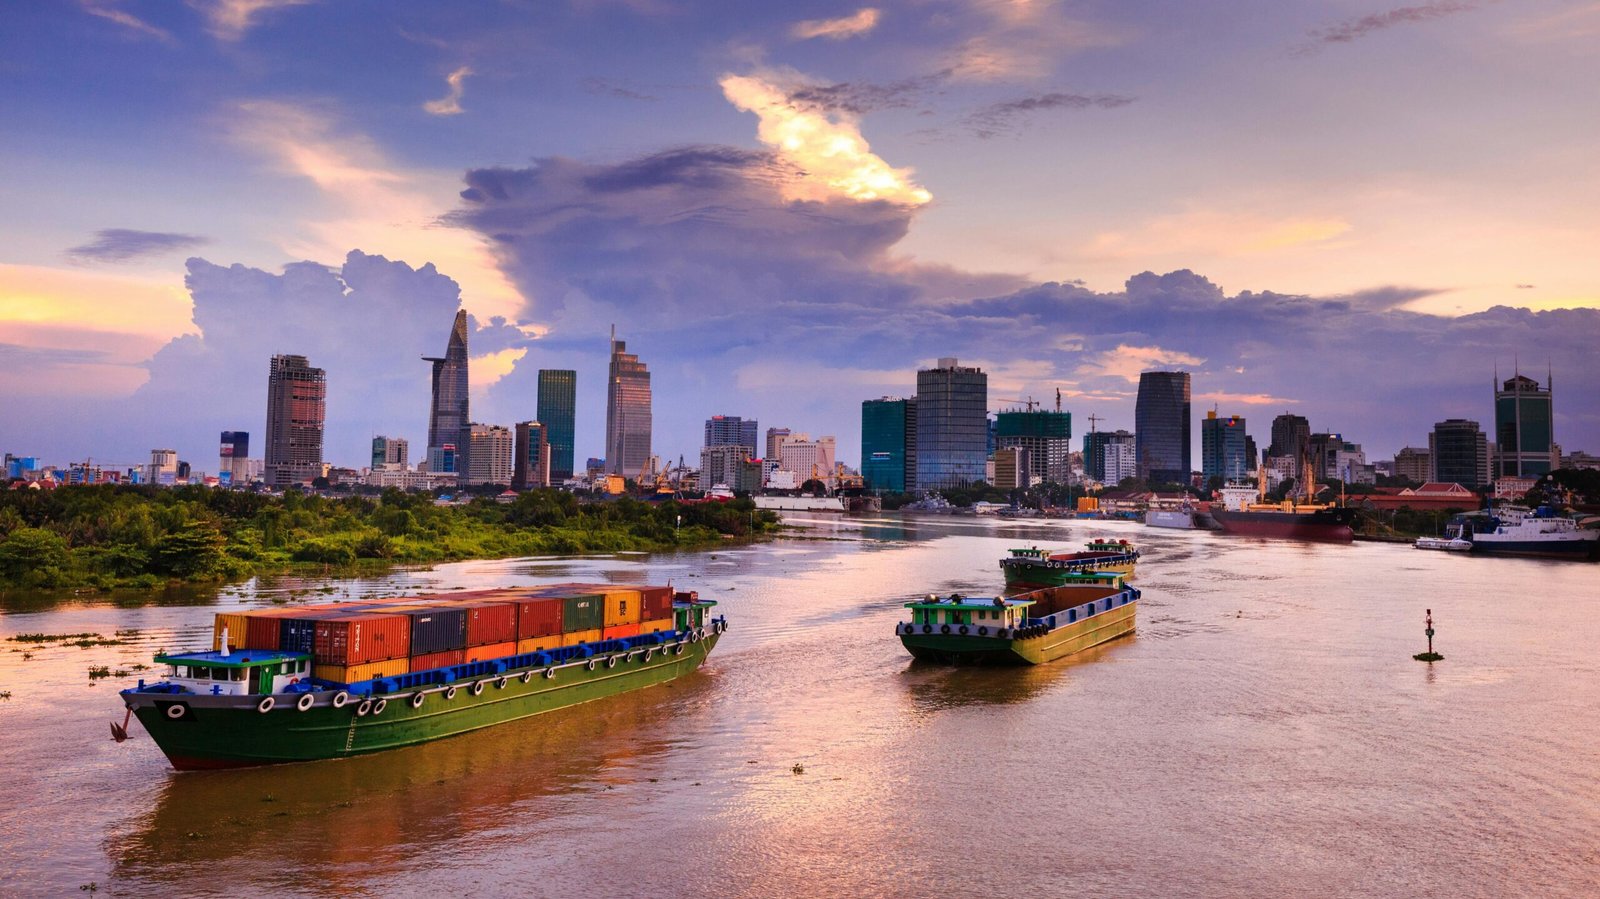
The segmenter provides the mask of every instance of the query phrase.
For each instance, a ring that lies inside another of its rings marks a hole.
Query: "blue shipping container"
[[[411,621],[411,655],[416,656],[432,653],[466,648],[467,613],[465,609],[439,608],[435,609],[407,611]]]
[[[282,651],[305,653],[309,654],[313,652],[314,640],[317,620],[309,618],[286,618],[280,620],[280,639],[279,646]]]

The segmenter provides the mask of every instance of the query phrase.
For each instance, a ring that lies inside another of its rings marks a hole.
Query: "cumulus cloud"
[[[465,79],[474,72],[469,67],[463,66],[448,74],[446,78],[448,89],[447,95],[439,99],[427,101],[423,105],[423,109],[430,114],[440,116],[458,115],[464,111],[460,103],[464,95]]]
[[[80,263],[126,263],[166,253],[192,250],[209,242],[207,238],[188,234],[121,229],[105,229],[96,232],[94,241],[70,248],[66,251],[69,258]]]
[[[1038,112],[1055,110],[1112,109],[1132,104],[1135,98],[1116,94],[1086,94],[1066,92],[1050,92],[1044,94],[994,103],[977,109],[967,117],[967,123],[980,138],[988,138],[1013,129],[1019,119]]]
[[[1435,2],[1401,7],[1346,20],[1336,24],[1311,31],[1307,41],[1296,50],[1302,54],[1313,52],[1324,45],[1354,42],[1373,33],[1398,26],[1419,24],[1478,9],[1482,4],[1463,0],[1439,0]]]
[[[864,35],[873,30],[879,22],[880,12],[877,8],[866,7],[848,16],[829,19],[808,20],[796,23],[791,27],[790,32],[793,37],[801,40],[819,38],[838,40]]]
[[[309,4],[315,0],[190,0],[191,4],[197,7],[207,19],[209,29],[213,35],[223,40],[234,41],[242,39],[251,28],[258,24],[262,14],[283,8]]]

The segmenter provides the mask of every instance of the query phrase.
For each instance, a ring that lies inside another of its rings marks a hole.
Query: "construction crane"
[[[1031,396],[1026,399],[998,399],[997,402],[1006,403],[1020,404],[1025,406],[1028,412],[1033,412],[1038,407],[1042,405],[1041,401],[1034,400]]]

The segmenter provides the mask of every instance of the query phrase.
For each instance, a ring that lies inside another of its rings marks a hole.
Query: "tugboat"
[[[1118,573],[1104,572],[1069,575],[1069,583],[1008,597],[927,596],[924,600],[907,603],[911,618],[895,627],[906,649],[917,659],[948,664],[1036,665],[1087,649],[1133,632],[1140,590],[1127,586]]]
[[[127,739],[129,719],[135,716],[178,770],[230,768],[347,757],[427,742],[672,680],[699,668],[728,626],[724,618],[707,615],[716,603],[663,587],[628,588],[577,584],[554,588],[478,592],[462,595],[218,614],[215,647],[210,651],[158,654],[154,661],[168,667],[165,678],[120,691],[129,716],[111,728],[117,742]],[[511,635],[511,641],[468,647],[475,625],[482,634]],[[398,657],[352,664],[375,655]],[[431,651],[443,641],[457,648]]]
[[[1084,552],[1055,552],[1034,547],[1010,549],[1010,556],[999,561],[1008,591],[1056,586],[1069,582],[1071,575],[1086,572],[1111,572],[1132,577],[1140,553],[1126,540],[1101,539],[1090,541]]]
[[[1507,505],[1480,513],[1457,516],[1446,526],[1446,534],[1454,539],[1467,541],[1473,554],[1481,554],[1588,560],[1600,559],[1600,528],[1582,527],[1573,519],[1559,516],[1547,505],[1531,510],[1525,507]]]

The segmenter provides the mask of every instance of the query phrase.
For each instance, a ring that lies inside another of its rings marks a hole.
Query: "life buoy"
[[[457,694],[457,687],[451,684],[444,692],[444,698],[447,700],[453,700]]]
[[[315,698],[313,694],[305,693],[296,703],[296,710],[303,712],[308,710],[315,704]]]
[[[496,689],[504,689],[507,685],[508,679],[505,675],[501,675],[495,682]]]
[[[348,692],[342,690],[335,693],[331,701],[333,708],[338,709],[342,708],[351,700]]]
[[[520,677],[521,683],[525,684],[529,683],[531,679],[532,673],[531,671],[525,671]]]
[[[931,624],[923,624],[923,634],[931,634],[933,628]]]
[[[356,709],[356,717],[365,717],[372,711],[373,702],[369,699],[361,702]]]
[[[987,626],[979,626],[977,631],[979,636],[988,636],[988,630]]]
[[[481,695],[485,686],[485,682],[481,680],[475,682],[471,685],[470,690],[471,694],[476,697]]]
[[[945,624],[941,626],[941,633],[947,635],[951,633],[951,628],[949,624]]]
[[[643,656],[643,660],[648,663],[653,657],[654,649],[646,649]]]
[[[1007,629],[1003,628],[997,629],[996,636],[999,638],[1003,639],[1007,638],[1008,634]]]
[[[256,706],[258,712],[265,714],[271,711],[275,706],[275,698],[268,696],[262,699]]]
[[[612,669],[616,667],[618,656],[616,655],[612,655],[607,657],[605,665],[608,669]]]
[[[387,702],[386,698],[381,698],[376,701],[370,713],[375,717],[382,714],[386,708]]]
[[[172,720],[178,720],[184,717],[187,712],[187,706],[180,703],[176,703],[168,706],[165,712],[166,716]]]
[[[415,709],[421,708],[424,702],[425,694],[420,691],[412,695],[410,702],[411,706]]]
[[[682,643],[678,643],[674,649],[674,655],[681,655],[684,651],[684,647]]]
[[[968,635],[969,630],[967,625],[960,625],[957,632],[961,635]]]
[[[597,667],[596,659],[590,658],[585,665],[587,671],[594,672]]]
[[[544,670],[543,676],[546,680],[555,678],[555,671],[554,667],[549,667]]]

